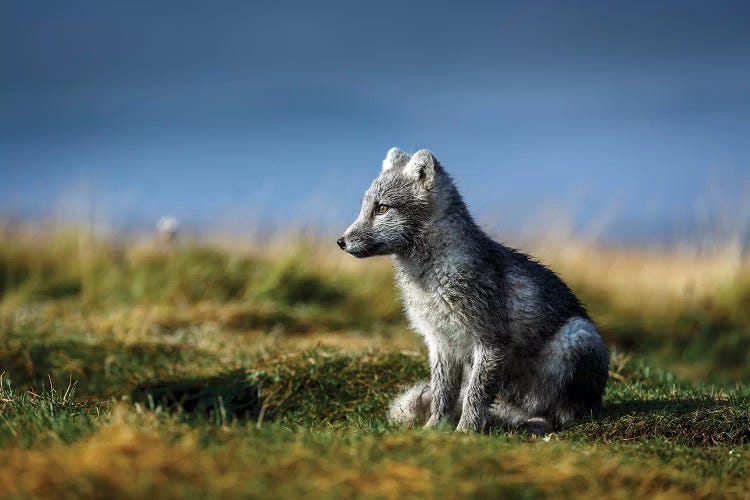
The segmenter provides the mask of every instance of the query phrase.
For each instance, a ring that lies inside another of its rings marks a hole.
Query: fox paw
[[[425,425],[424,424],[424,429],[451,429],[452,425],[447,417],[439,418],[440,417],[431,416]]]
[[[535,417],[527,420],[525,423],[526,428],[530,433],[538,435],[544,435],[549,434],[553,431],[553,427],[551,423],[545,418],[539,417]]]

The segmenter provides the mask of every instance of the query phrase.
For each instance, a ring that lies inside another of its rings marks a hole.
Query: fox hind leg
[[[405,426],[414,425],[424,425],[430,417],[430,410],[432,398],[428,382],[422,381],[410,387],[396,398],[392,403],[389,410],[389,420],[393,423]]]
[[[408,388],[393,400],[389,409],[388,419],[393,423],[405,426],[424,426],[430,419],[432,410],[433,394],[428,381],[421,381]],[[448,417],[448,425],[455,427],[460,417],[462,409],[462,404],[465,392],[465,387],[460,398],[458,398]]]
[[[532,434],[543,435],[553,432],[555,426],[553,422],[550,418],[533,414],[506,402],[498,397],[490,408],[489,424],[490,428],[499,427],[524,428]]]

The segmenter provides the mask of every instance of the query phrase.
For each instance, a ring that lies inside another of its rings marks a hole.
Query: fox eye
[[[381,204],[380,204],[375,207],[374,211],[374,215],[384,215],[390,208],[389,206]]]

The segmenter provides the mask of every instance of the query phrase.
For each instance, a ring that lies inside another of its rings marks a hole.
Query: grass
[[[127,498],[162,497],[485,497],[748,497],[750,490],[750,266],[740,258],[729,266],[721,258],[615,249],[541,247],[535,253],[562,273],[584,300],[613,350],[612,371],[604,406],[598,414],[550,436],[535,437],[515,429],[499,429],[486,436],[468,436],[393,428],[384,417],[389,400],[406,384],[427,377],[426,356],[418,338],[405,327],[387,260],[355,261],[311,241],[240,250],[192,245],[170,249],[100,242],[66,235],[0,243],[0,477],[0,497]]]

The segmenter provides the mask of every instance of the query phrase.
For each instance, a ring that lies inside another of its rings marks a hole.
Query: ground
[[[565,278],[585,302],[613,351],[610,380],[602,411],[562,431],[538,438],[517,429],[499,429],[483,436],[394,428],[384,419],[389,401],[404,385],[427,376],[426,354],[418,338],[405,324],[387,259],[355,260],[325,242],[287,237],[247,248],[196,242],[167,247],[131,242],[101,242],[79,233],[6,236],[0,249],[0,496],[78,498],[367,496],[372,497],[603,497],[750,497],[750,266],[739,251],[731,249],[706,255],[683,249],[666,251],[596,247],[573,242],[529,244],[530,249]]]

